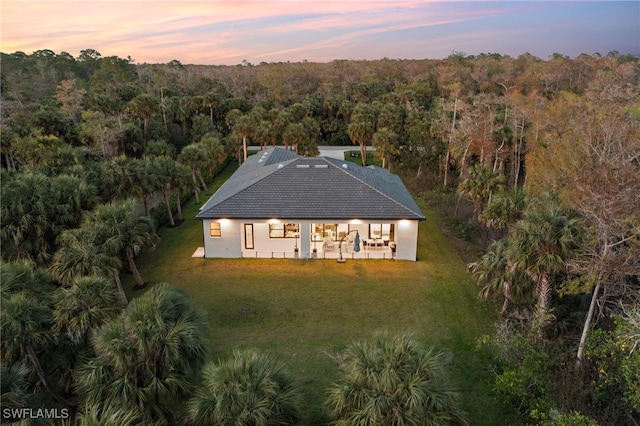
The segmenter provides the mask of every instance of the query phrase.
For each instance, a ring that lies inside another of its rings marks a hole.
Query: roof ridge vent
[[[328,169],[328,165],[326,164],[317,164],[313,167],[315,168],[326,169]]]
[[[300,164],[296,165],[296,168],[310,168],[310,165],[308,164]]]

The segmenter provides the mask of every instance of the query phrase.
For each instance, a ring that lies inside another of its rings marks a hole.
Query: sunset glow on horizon
[[[498,53],[514,57],[527,52],[544,59],[556,52],[571,56],[616,51],[622,54],[640,55],[640,2],[555,2],[523,1],[497,2],[359,1],[236,1],[96,0],[80,1],[42,0],[30,1],[2,0],[0,50],[5,53],[20,51],[29,54],[36,50],[49,49],[57,53],[67,52],[76,57],[83,49],[95,49],[104,56],[132,57],[137,63],[166,63],[174,59],[186,64],[232,65],[247,61],[252,63],[292,61],[330,62],[335,59],[440,59],[458,51],[472,56],[481,53]]]

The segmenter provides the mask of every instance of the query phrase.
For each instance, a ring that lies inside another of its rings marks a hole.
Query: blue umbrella
[[[354,243],[354,247],[353,249],[356,253],[360,251],[360,240],[359,233],[357,230]]]

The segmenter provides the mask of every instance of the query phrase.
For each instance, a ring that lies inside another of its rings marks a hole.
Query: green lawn
[[[464,407],[473,425],[502,425],[514,422],[510,414],[495,404],[490,393],[490,356],[475,349],[476,338],[491,331],[492,320],[477,297],[477,290],[466,271],[465,266],[441,232],[429,211],[421,204],[428,219],[420,225],[418,262],[379,260],[349,260],[343,264],[330,260],[264,259],[204,259],[190,257],[202,243],[201,222],[194,219],[198,206],[191,200],[184,209],[185,222],[177,228],[160,230],[162,241],[157,250],[140,256],[139,265],[143,278],[152,285],[163,281],[185,290],[209,312],[212,351],[214,358],[224,356],[235,348],[254,347],[272,352],[287,363],[302,387],[306,414],[304,424],[315,425],[325,424],[322,408],[323,392],[336,373],[336,365],[327,354],[341,350],[350,340],[368,338],[377,330],[414,331],[423,341],[451,354],[450,370],[452,379],[462,394]],[[214,191],[236,168],[231,164],[210,188]],[[124,283],[130,289],[134,281],[128,276]]]
[[[345,160],[351,161],[361,166],[361,154],[359,150],[353,150],[351,151],[345,151]],[[366,151],[366,165],[373,165],[381,167],[381,163],[380,159],[378,155],[371,151]]]

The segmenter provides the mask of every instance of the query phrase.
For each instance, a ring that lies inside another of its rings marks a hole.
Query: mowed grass
[[[198,246],[202,246],[202,224],[194,218],[199,206],[191,201],[184,208],[185,222],[177,228],[160,230],[162,241],[156,250],[139,256],[139,265],[143,278],[151,285],[165,281],[188,292],[209,313],[212,357],[226,357],[235,348],[256,348],[271,352],[287,364],[303,389],[306,425],[319,425],[327,423],[322,407],[326,387],[336,378],[337,366],[329,355],[342,349],[351,341],[369,338],[377,331],[407,331],[415,333],[425,344],[432,345],[450,355],[449,369],[452,381],[461,393],[464,407],[472,424],[501,425],[510,423],[511,415],[493,401],[491,391],[490,356],[476,348],[476,338],[492,331],[492,320],[477,297],[477,290],[466,271],[466,267],[441,232],[429,211],[423,209],[428,219],[420,224],[418,262],[379,260],[350,260],[340,265],[334,260],[268,259],[207,259],[190,257]],[[212,192],[236,169],[231,164],[210,188]],[[125,283],[130,290],[133,284],[128,277]]]

